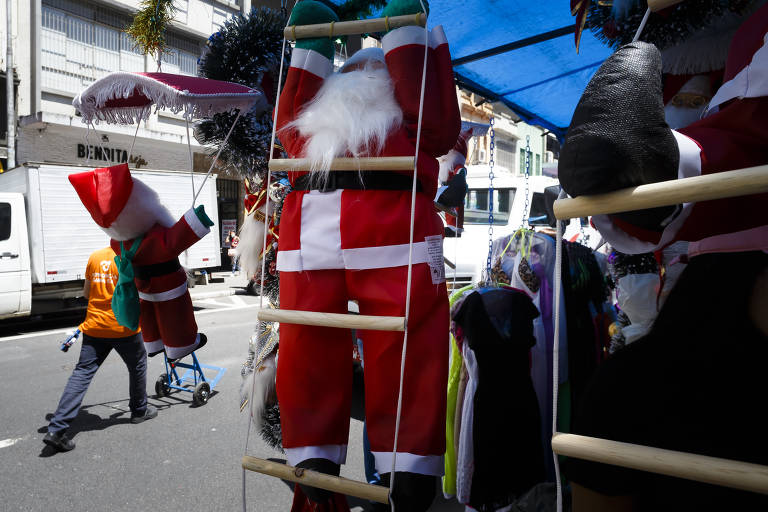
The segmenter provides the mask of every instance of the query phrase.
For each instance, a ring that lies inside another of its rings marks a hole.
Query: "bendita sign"
[[[77,151],[77,158],[90,160],[107,162],[111,164],[124,163],[128,162],[128,152],[121,148],[93,145],[86,145],[79,142],[76,147]],[[139,155],[131,155],[130,162],[134,164],[137,169],[148,163]]]
[[[113,148],[102,146],[87,145],[80,143],[77,146],[77,158],[85,158],[95,160],[100,160],[115,163],[124,163],[128,161],[128,152],[120,148]]]

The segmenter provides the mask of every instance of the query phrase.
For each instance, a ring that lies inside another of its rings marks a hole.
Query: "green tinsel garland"
[[[729,12],[740,14],[744,13],[754,4],[756,0],[698,0],[679,3],[661,13],[654,13],[650,16],[641,38],[643,41],[652,43],[660,49],[664,49],[684,41],[691,33],[704,27],[715,18]],[[617,48],[630,42],[640,24],[646,9],[646,2],[637,2],[630,8],[628,14],[619,19],[613,15],[611,2],[601,2],[593,1],[590,6],[586,24],[596,37],[612,48]]]
[[[156,56],[158,62],[167,49],[165,37],[165,32],[168,25],[174,18],[176,10],[172,0],[141,0],[140,9],[136,14],[132,24],[125,30],[134,40],[136,48],[146,55]]]

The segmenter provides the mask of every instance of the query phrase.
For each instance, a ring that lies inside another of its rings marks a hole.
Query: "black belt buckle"
[[[315,179],[318,185],[317,190],[322,193],[331,192],[337,190],[337,177],[338,171],[331,170],[326,174],[324,181],[322,176],[316,176]]]

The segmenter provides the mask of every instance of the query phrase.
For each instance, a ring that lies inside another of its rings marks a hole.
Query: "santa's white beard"
[[[256,211],[264,213],[265,207],[261,207],[247,216],[239,232],[239,242],[235,250],[235,257],[239,260],[239,264],[249,278],[258,273],[261,269],[260,255],[262,251],[264,240],[265,223],[255,218]],[[274,205],[270,203],[270,212],[274,211]]]
[[[401,125],[403,113],[394,96],[394,87],[386,69],[366,69],[344,73],[335,73],[328,77],[314,98],[286,128],[294,128],[307,139],[303,157],[310,159],[310,171],[319,175],[322,183],[327,177],[333,158],[349,155],[356,157],[378,155],[391,131]]]

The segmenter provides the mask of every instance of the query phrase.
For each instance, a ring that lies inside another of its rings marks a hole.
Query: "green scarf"
[[[121,240],[120,244],[121,254],[116,255],[114,259],[118,269],[118,281],[112,299],[112,308],[118,323],[120,325],[132,330],[138,330],[140,311],[138,291],[134,282],[134,272],[132,260],[143,239],[143,235],[135,239],[129,251],[126,251]]]

